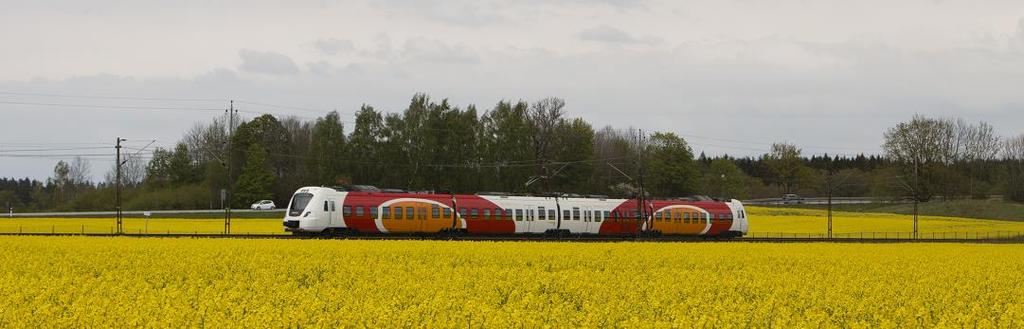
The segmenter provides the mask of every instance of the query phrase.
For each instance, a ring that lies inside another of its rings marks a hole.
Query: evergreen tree
[[[348,181],[342,176],[345,176],[345,156],[346,150],[344,128],[336,111],[332,111],[322,118],[318,118],[313,127],[309,166],[317,185],[330,185],[339,183],[339,180]]]

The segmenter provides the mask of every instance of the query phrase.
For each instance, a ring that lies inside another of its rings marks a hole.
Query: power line
[[[64,148],[58,148],[36,149],[4,149],[0,148],[0,153],[25,152],[39,152],[62,151],[90,150],[97,149],[108,149],[109,147],[104,146],[102,147],[86,147]]]
[[[199,108],[177,107],[165,107],[143,106],[130,106],[108,105],[82,104],[58,103],[19,102],[7,101],[0,101],[0,104],[22,105],[35,106],[66,107],[88,108],[106,110],[169,110],[192,111],[223,111],[223,108]]]
[[[109,96],[87,95],[71,95],[65,94],[43,93],[16,92],[6,91],[0,91],[0,94],[7,95],[30,96],[48,97],[69,98],[96,99],[138,100],[143,101],[172,101],[195,102],[221,102],[226,101],[225,99],[203,98],[183,98],[161,97],[144,97],[122,96]]]
[[[332,111],[336,111],[338,110],[331,110],[317,109],[305,107],[282,105],[272,104],[268,103],[256,102],[240,100],[235,100],[235,103],[274,108],[281,108],[294,110],[315,113],[326,113]],[[355,114],[351,112],[344,112],[338,111],[338,113]]]

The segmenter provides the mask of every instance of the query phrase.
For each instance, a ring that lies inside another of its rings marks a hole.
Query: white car
[[[253,210],[271,210],[276,209],[276,206],[273,201],[269,200],[262,200],[252,204],[250,207]]]

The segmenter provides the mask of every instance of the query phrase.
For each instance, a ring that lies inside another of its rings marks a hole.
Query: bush
[[[130,200],[124,201],[125,206],[125,210],[175,210],[198,209],[205,209],[210,208],[211,199],[209,190],[201,185],[185,185],[183,186],[168,188],[164,188],[157,190],[141,191],[133,196]]]

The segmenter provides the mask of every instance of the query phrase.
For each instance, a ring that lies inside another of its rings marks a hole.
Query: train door
[[[415,207],[416,215],[415,217],[416,221],[416,231],[421,232],[425,231],[427,227],[426,222],[427,216],[427,212],[426,208],[422,206]]]
[[[585,226],[584,231],[588,233],[591,233],[592,226],[593,220],[593,212],[592,208],[588,206],[589,207],[586,207],[583,215],[584,217],[584,224]]]
[[[334,205],[334,201],[329,200],[325,200],[323,206],[323,210],[325,214],[327,221],[326,226],[331,227],[340,226],[335,222],[334,213],[331,209]]]
[[[524,216],[525,232],[532,232],[533,227],[534,217],[533,219],[534,210],[530,204],[526,204],[524,208]]]

